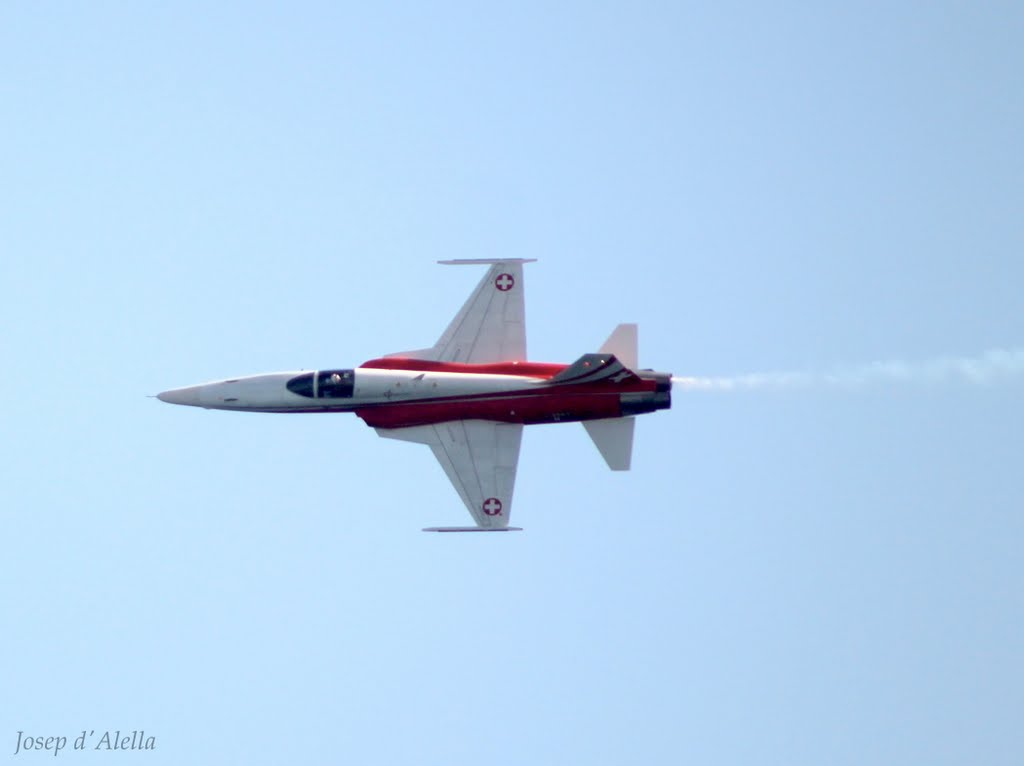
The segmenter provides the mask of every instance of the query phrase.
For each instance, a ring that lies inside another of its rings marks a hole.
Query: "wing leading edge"
[[[429,425],[392,429],[377,428],[377,433],[383,437],[425,444],[430,447],[479,528],[497,531],[508,528],[523,425],[480,420],[462,420]]]
[[[432,348],[395,353],[388,356],[461,363],[486,363],[502,361],[525,361],[527,356],[525,323],[523,265],[536,259],[465,259],[440,261],[444,265],[486,264],[490,267],[473,292]]]

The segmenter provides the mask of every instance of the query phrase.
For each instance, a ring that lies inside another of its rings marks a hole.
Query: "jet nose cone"
[[[157,397],[161,401],[174,404],[193,406],[200,406],[199,395],[200,386],[193,386],[169,390],[158,394]]]

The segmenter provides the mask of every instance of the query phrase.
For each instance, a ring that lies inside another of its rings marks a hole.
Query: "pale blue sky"
[[[640,322],[642,365],[686,375],[822,369],[880,359],[920,360],[1023,347],[1024,13],[1018,3],[857,3],[841,9],[809,3],[475,4],[104,4],[8,3],[0,12],[0,339],[6,374],[0,377],[3,655],[0,665],[0,751],[13,752],[19,729],[34,735],[141,729],[157,737],[157,751],[128,757],[140,763],[1018,764],[1024,756],[1022,656],[1024,385],[877,385],[858,390],[677,394],[673,409],[640,420],[632,473],[611,474],[579,425],[527,428],[515,497],[516,536],[427,536],[420,527],[469,520],[427,449],[380,439],[354,417],[247,415],[171,407],[145,397],[170,387],[265,370],[350,366],[383,353],[432,343],[481,274],[433,265],[438,258],[537,257],[526,273],[531,358],[566,362],[595,349],[618,321]],[[115,755],[63,753],[62,758],[104,763]]]

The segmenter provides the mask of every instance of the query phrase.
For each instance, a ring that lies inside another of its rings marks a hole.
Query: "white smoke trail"
[[[860,388],[872,385],[896,383],[915,384],[955,383],[986,386],[1024,378],[1024,349],[993,349],[975,357],[943,357],[916,362],[896,360],[874,362],[856,366],[836,368],[829,372],[810,372],[802,371],[753,373],[731,376],[705,377],[673,377],[673,386],[686,391],[726,391],[771,389],[784,390],[827,386],[846,388]]]

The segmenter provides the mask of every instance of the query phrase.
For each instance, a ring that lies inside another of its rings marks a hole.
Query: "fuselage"
[[[554,379],[568,369],[570,365],[523,362],[487,364],[457,364],[402,358],[373,359],[354,369],[278,372],[217,381],[162,392],[158,398],[170,403],[226,410],[283,413],[353,412],[374,428],[399,428],[458,420],[477,419],[526,424],[579,421],[628,416],[670,407],[671,385],[669,374],[640,370],[617,382]]]

